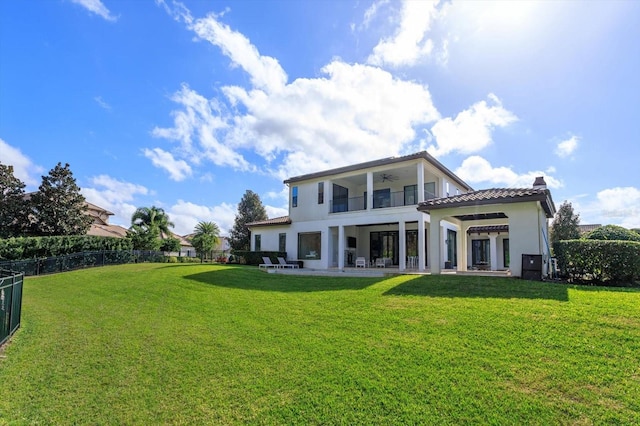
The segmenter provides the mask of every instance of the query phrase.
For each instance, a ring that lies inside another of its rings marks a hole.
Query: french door
[[[399,235],[398,231],[382,231],[380,232],[370,232],[370,259],[387,258],[391,259],[393,265],[399,265]]]

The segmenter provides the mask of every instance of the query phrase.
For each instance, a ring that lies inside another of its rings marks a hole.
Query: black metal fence
[[[0,269],[0,346],[20,327],[20,323],[22,300],[22,293],[24,274]]]
[[[90,251],[60,256],[37,259],[27,259],[21,260],[0,262],[0,269],[4,269],[19,272],[27,276],[39,275],[62,272],[91,267],[142,262],[164,262],[165,256],[163,252],[151,251],[133,251]]]

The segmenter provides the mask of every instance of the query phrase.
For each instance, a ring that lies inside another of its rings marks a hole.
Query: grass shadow
[[[248,290],[283,292],[308,292],[354,290],[362,290],[386,278],[378,277],[333,277],[311,276],[269,274],[250,267],[240,266],[225,266],[214,270],[187,275],[183,278],[215,286]]]
[[[567,286],[555,283],[528,281],[510,278],[477,277],[469,276],[443,275],[426,275],[416,279],[407,281],[385,292],[384,295],[407,295],[450,298],[490,298],[513,299],[545,299],[561,301],[565,302],[569,300]]]

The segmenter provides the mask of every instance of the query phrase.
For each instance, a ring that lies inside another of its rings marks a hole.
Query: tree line
[[[86,199],[81,193],[68,163],[64,165],[60,162],[43,177],[37,192],[25,193],[26,184],[14,175],[13,166],[0,164],[0,238],[35,236],[55,236],[86,235],[90,228],[93,219],[87,214]],[[134,250],[158,250],[166,252],[180,251],[180,241],[169,229],[175,227],[169,216],[161,207],[138,207],[131,218],[131,223],[126,236],[132,240]],[[252,191],[247,190],[240,201],[237,214],[229,238],[230,245],[233,250],[250,250],[250,233],[246,224],[252,222],[267,219],[266,211],[258,195]],[[215,222],[200,221],[196,226],[189,240],[201,258],[211,253],[220,239],[220,229]]]

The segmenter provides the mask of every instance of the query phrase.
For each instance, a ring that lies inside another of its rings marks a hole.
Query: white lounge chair
[[[281,267],[279,266],[281,265],[272,263],[269,257],[262,257],[264,263],[258,265],[259,267],[259,269],[264,268],[268,269],[270,267],[277,268]]]
[[[282,257],[278,257],[279,266],[283,268],[290,268],[294,269],[299,268],[299,265],[297,264],[290,264]]]
[[[355,267],[357,268],[359,267],[366,268],[367,265],[366,260],[364,257],[358,257],[356,258]]]

